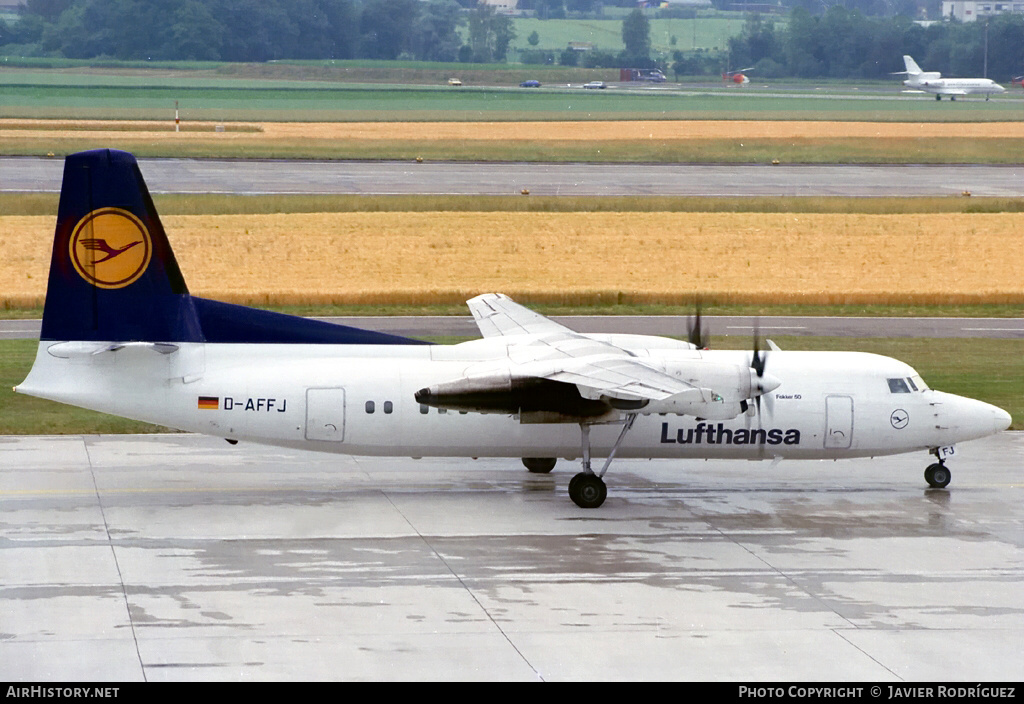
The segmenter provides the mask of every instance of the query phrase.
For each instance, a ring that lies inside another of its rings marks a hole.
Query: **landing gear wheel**
[[[926,481],[931,488],[944,488],[951,482],[951,471],[941,463],[936,463],[931,465],[926,469],[924,474]]]
[[[570,497],[576,505],[582,508],[597,508],[601,506],[607,497],[607,485],[596,474],[581,472],[573,477],[569,485],[569,491]]]
[[[552,471],[556,464],[557,458],[522,458],[523,465],[532,473],[548,473]]]
[[[574,492],[576,491],[576,486],[580,477],[585,476],[584,473],[578,473],[571,478],[568,487],[570,497],[574,496]]]

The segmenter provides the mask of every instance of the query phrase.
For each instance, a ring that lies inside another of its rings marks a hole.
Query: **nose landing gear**
[[[941,460],[927,467],[924,473],[925,480],[931,488],[944,488],[951,482],[951,473]]]

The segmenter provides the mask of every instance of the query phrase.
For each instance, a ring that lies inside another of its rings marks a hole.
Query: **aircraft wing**
[[[969,95],[967,91],[963,89],[951,88],[943,88],[938,91],[939,94],[944,95],[953,95],[964,96]]]
[[[554,332],[566,332],[575,334],[572,330],[555,322],[516,303],[504,294],[482,294],[466,302],[483,337],[490,337],[519,334],[534,334]]]
[[[574,384],[585,397],[598,398],[603,395],[624,400],[659,400],[694,390],[694,386],[645,364],[623,348],[582,335],[518,304],[503,294],[485,294],[467,301],[483,337],[527,335],[522,342],[509,345],[508,354],[513,375],[524,377],[532,377]]]
[[[627,401],[638,400],[662,400],[685,393],[700,392],[696,387],[644,364],[634,358],[627,357],[595,355],[566,361],[551,370],[536,370],[540,373],[530,374],[532,365],[524,365],[517,371],[547,379],[576,385],[584,397],[597,398],[604,396]]]

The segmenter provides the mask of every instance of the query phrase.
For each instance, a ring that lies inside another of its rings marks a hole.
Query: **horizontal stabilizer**
[[[117,352],[127,349],[135,349],[148,350],[163,355],[171,354],[179,349],[178,345],[167,343],[133,342],[125,343],[109,343],[78,341],[71,341],[53,344],[47,347],[47,353],[56,358],[69,359],[87,358],[106,353]]]

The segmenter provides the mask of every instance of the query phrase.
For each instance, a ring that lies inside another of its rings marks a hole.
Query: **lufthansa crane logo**
[[[891,425],[896,429],[903,429],[909,424],[909,415],[906,410],[898,409],[893,411],[890,417]]]
[[[139,279],[146,270],[152,255],[152,240],[147,229],[141,220],[128,211],[118,208],[109,207],[95,210],[86,215],[76,226],[69,242],[69,254],[75,269],[82,278],[91,284],[106,289],[118,289],[129,285]]]

